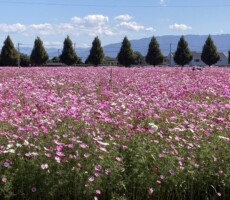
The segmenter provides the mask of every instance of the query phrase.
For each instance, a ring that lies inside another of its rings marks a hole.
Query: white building
[[[197,52],[191,52],[191,53],[193,57],[192,61],[187,65],[189,66],[206,66],[206,65],[201,59],[201,53]],[[223,52],[219,53],[220,58],[218,62],[215,64],[213,65],[216,66],[227,66],[228,64],[228,60],[227,56],[223,53],[221,53]],[[170,53],[167,57],[167,62],[169,66],[173,66],[177,65],[174,60],[173,57],[174,57],[174,53],[171,53],[171,56]]]

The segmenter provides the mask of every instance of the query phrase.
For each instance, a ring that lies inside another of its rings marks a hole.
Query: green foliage
[[[30,58],[32,64],[40,66],[45,64],[48,60],[48,55],[43,45],[43,42],[42,41],[38,36],[35,40],[33,49],[31,53]]]
[[[146,62],[154,66],[163,63],[163,56],[160,50],[159,44],[154,36],[153,36],[149,44],[148,52],[147,53],[146,58]]]
[[[20,54],[20,66],[29,66],[31,64],[30,57],[28,55],[21,53]]]
[[[88,57],[85,62],[87,64],[94,64],[92,65],[97,66],[99,65],[103,62],[104,56],[103,48],[101,47],[101,43],[98,37],[96,37],[92,43],[92,47],[90,51],[90,55]]]
[[[201,60],[206,64],[210,66],[216,63],[217,63],[220,58],[219,53],[218,55],[217,49],[210,35],[209,35],[203,47],[202,53],[201,56]]]
[[[10,37],[11,36],[7,36],[6,41],[5,39],[4,44],[1,51],[1,64],[5,66],[16,66],[18,61],[18,53],[14,46],[14,45]]]
[[[122,65],[126,66],[126,67],[131,65],[134,64],[134,54],[132,49],[131,44],[126,36],[123,40],[122,45],[119,52],[117,56],[118,62]]]
[[[118,59],[114,58],[108,56],[105,56],[104,61],[103,59],[103,64],[106,65],[112,66],[117,65],[117,60]]]
[[[146,63],[145,62],[145,58],[144,57],[140,52],[136,51],[134,53],[134,64],[137,65],[145,65]]]
[[[60,60],[59,57],[56,56],[51,59],[51,60],[53,63],[57,63],[61,61]]]
[[[60,62],[64,63],[69,66],[78,63],[78,61],[80,61],[73,47],[73,44],[70,38],[69,37],[68,35],[66,39],[65,37],[63,49],[61,55],[59,56],[60,60]]]
[[[45,134],[38,128],[41,134],[35,135],[32,130],[23,129],[19,131],[15,124],[10,121],[0,121],[0,144],[1,148],[0,165],[0,199],[18,200],[37,199],[75,199],[79,200],[96,199],[105,200],[109,199],[120,200],[162,199],[164,200],[229,199],[230,193],[230,171],[229,134],[229,128],[223,123],[214,124],[220,115],[228,120],[228,110],[223,108],[221,113],[216,105],[227,105],[228,97],[219,97],[218,93],[212,96],[207,96],[208,92],[202,95],[202,89],[192,95],[197,98],[197,103],[186,95],[185,100],[191,106],[186,115],[178,110],[175,103],[166,110],[156,106],[153,113],[146,113],[155,99],[148,101],[145,106],[139,106],[140,97],[137,101],[138,105],[133,107],[120,100],[111,106],[119,109],[110,111],[104,116],[115,120],[115,122],[101,118],[101,107],[98,111],[94,109],[90,119],[92,123],[88,122],[76,115],[75,108],[70,115],[65,114],[58,118],[59,113],[50,112],[50,119],[55,122],[55,127],[46,125],[49,133]],[[43,114],[44,110],[52,110],[63,105],[68,109],[73,107],[73,102],[67,95],[70,89],[73,95],[91,94],[91,90],[87,91],[85,83],[80,81],[71,82],[67,79],[65,85],[61,84],[65,78],[60,76],[54,79],[52,75],[42,80],[35,75],[41,84],[51,80],[55,88],[40,86],[42,94],[46,90],[58,97],[58,105],[52,104],[37,103],[38,96],[34,94],[35,102],[22,92],[22,97],[18,98],[16,103],[9,102],[17,114],[23,112],[37,116],[40,112],[43,120],[47,115]],[[110,108],[107,102],[114,99],[110,91],[106,93],[103,84],[94,95],[96,100],[86,99],[88,107],[94,106],[95,102],[106,107],[106,109]],[[214,106],[204,119],[210,119],[209,123],[198,121],[197,114],[203,113],[207,106]],[[130,108],[129,119],[118,124],[119,120],[123,120],[123,113]],[[34,120],[24,117],[23,127],[30,125]],[[211,135],[204,134],[203,130],[207,130],[214,123]],[[22,83],[16,86],[28,92],[31,88],[26,89],[26,85]],[[143,87],[135,83],[135,88],[143,93]],[[114,95],[119,97],[120,93],[116,89],[116,84],[114,84]],[[135,69],[135,73],[147,79],[148,77]],[[191,121],[193,125],[200,125],[193,128],[188,125],[187,120]],[[134,92],[133,88],[128,86],[130,78],[125,89]],[[9,106],[6,101],[1,101],[6,110]],[[5,95],[7,92],[11,96],[10,88],[6,86]],[[105,78],[110,71],[105,71],[106,76],[99,80],[104,80],[107,86]],[[135,101],[124,94],[124,98],[131,99],[127,102]],[[208,98],[210,102],[217,102],[214,104],[206,104]],[[191,118],[189,114],[191,110],[195,110]],[[202,105],[206,106],[199,106],[194,109],[193,105]],[[163,82],[157,80],[162,88]],[[25,110],[29,104],[31,110]],[[39,86],[31,83],[33,87]],[[154,76],[148,76],[154,80]],[[61,92],[56,94],[55,90]],[[90,77],[88,73],[83,73]],[[179,97],[180,105],[182,101]],[[23,105],[25,99],[27,103]]]
[[[179,65],[183,66],[189,63],[192,59],[193,58],[188,47],[188,44],[185,39],[182,35],[178,43],[177,47],[174,57],[175,64],[176,62]]]
[[[84,64],[81,58],[79,57],[78,56],[77,64]]]

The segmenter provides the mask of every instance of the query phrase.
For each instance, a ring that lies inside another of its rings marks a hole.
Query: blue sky
[[[23,45],[32,46],[35,38],[38,36],[42,39],[46,47],[58,47],[62,46],[64,38],[69,35],[74,43],[76,43],[76,47],[90,47],[95,36],[99,36],[103,46],[110,43],[121,42],[125,35],[130,39],[138,39],[146,37],[165,35],[210,34],[226,34],[230,33],[229,18],[230,20],[230,4],[229,0],[141,0],[84,0],[0,0],[1,9],[0,14],[0,48],[7,35],[9,34],[15,44],[19,42]]]

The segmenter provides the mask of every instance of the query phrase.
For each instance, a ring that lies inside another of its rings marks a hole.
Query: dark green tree
[[[228,64],[230,64],[230,51],[228,51]],[[1,58],[0,57],[0,59],[1,59]],[[0,62],[1,62],[1,61],[0,60]]]
[[[30,57],[28,55],[21,53],[20,54],[20,66],[22,66],[26,67],[30,65],[31,64]]]
[[[155,66],[163,63],[163,58],[164,58],[162,53],[161,52],[159,45],[159,44],[154,36],[153,36],[149,44],[148,51],[146,56],[145,59],[148,64]]]
[[[185,39],[182,35],[178,43],[177,47],[174,57],[175,64],[176,62],[177,64],[182,66],[182,67],[190,62],[192,59],[193,58],[188,47],[188,44]]]
[[[85,62],[87,64],[91,64],[95,66],[101,65],[100,64],[103,62],[104,58],[104,54],[102,46],[101,48],[101,43],[98,37],[96,37],[92,43],[92,49],[91,47],[90,53],[88,57]]]
[[[34,65],[39,66],[43,65],[47,62],[49,58],[47,53],[43,45],[43,44],[42,40],[38,37],[37,37],[34,42],[34,46],[30,56],[31,63]]]
[[[214,64],[218,62],[220,58],[219,53],[218,55],[217,49],[210,35],[209,35],[203,47],[202,53],[201,56],[201,60],[207,65],[209,65],[209,67]]]
[[[134,64],[137,65],[145,65],[146,63],[145,62],[145,58],[140,52],[136,51],[134,51]]]
[[[12,41],[10,37],[11,36],[7,36],[6,41],[5,39],[4,44],[1,51],[1,64],[4,66],[16,66],[18,63],[18,55],[19,57],[17,50],[16,50]]]
[[[81,58],[79,57],[78,56],[77,64],[84,64]]]
[[[126,66],[126,67],[131,65],[134,64],[134,54],[132,49],[131,44],[126,36],[123,40],[120,50],[117,56],[118,62],[122,65]]]
[[[58,63],[60,61],[59,57],[56,56],[52,58],[51,61],[51,62],[56,63]]]
[[[112,57],[106,56],[105,57],[103,61],[103,64],[109,66],[107,65],[112,66],[117,65],[117,59]]]
[[[69,37],[68,35],[66,39],[65,37],[63,49],[61,55],[59,56],[60,60],[60,62],[65,63],[65,64],[71,66],[69,65],[73,65],[77,63],[78,63],[79,59],[77,56],[77,55],[73,47],[73,44],[70,38]]]

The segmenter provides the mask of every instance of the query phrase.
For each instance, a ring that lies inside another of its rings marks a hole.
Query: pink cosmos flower
[[[81,146],[80,147],[84,149],[88,148],[88,145],[87,145],[83,143],[79,145]]]
[[[165,155],[161,153],[157,156],[159,156],[159,158],[163,158],[164,156]]]
[[[169,172],[171,175],[176,173],[177,172],[173,169],[170,169]]]
[[[156,181],[157,184],[161,184],[161,181],[159,180]]]
[[[81,163],[77,163],[77,166],[78,168],[82,168],[82,164]]]
[[[36,187],[32,187],[31,190],[33,193],[37,191],[37,188]]]
[[[69,144],[67,145],[69,149],[73,149],[74,147],[74,145],[73,144]]]
[[[204,134],[209,137],[210,136],[210,132],[207,130],[205,130]]]
[[[116,160],[120,162],[122,161],[122,158],[120,157],[116,157]]]
[[[57,163],[60,163],[61,161],[60,157],[56,156],[55,157],[55,161],[56,159]]]
[[[92,176],[88,178],[89,183],[90,182],[92,182],[96,179]]]
[[[44,169],[48,169],[48,164],[46,162],[45,164],[41,164],[41,169],[46,170]]]
[[[102,168],[101,165],[96,165],[95,167],[95,171],[101,171]]]
[[[148,194],[151,195],[152,195],[154,191],[153,188],[149,188],[148,190]]]
[[[7,178],[5,177],[6,176],[2,177],[2,182],[5,183],[7,182]]]
[[[66,155],[62,152],[58,152],[60,151],[56,152],[56,155],[60,157],[64,157]]]
[[[111,170],[109,169],[105,169],[105,174],[107,175],[111,173]]]
[[[220,198],[222,196],[221,193],[217,193],[217,194]]]
[[[51,154],[49,153],[45,153],[46,158],[47,157],[51,157]]]
[[[100,193],[101,195],[101,191],[98,189],[94,192],[99,195]]]

